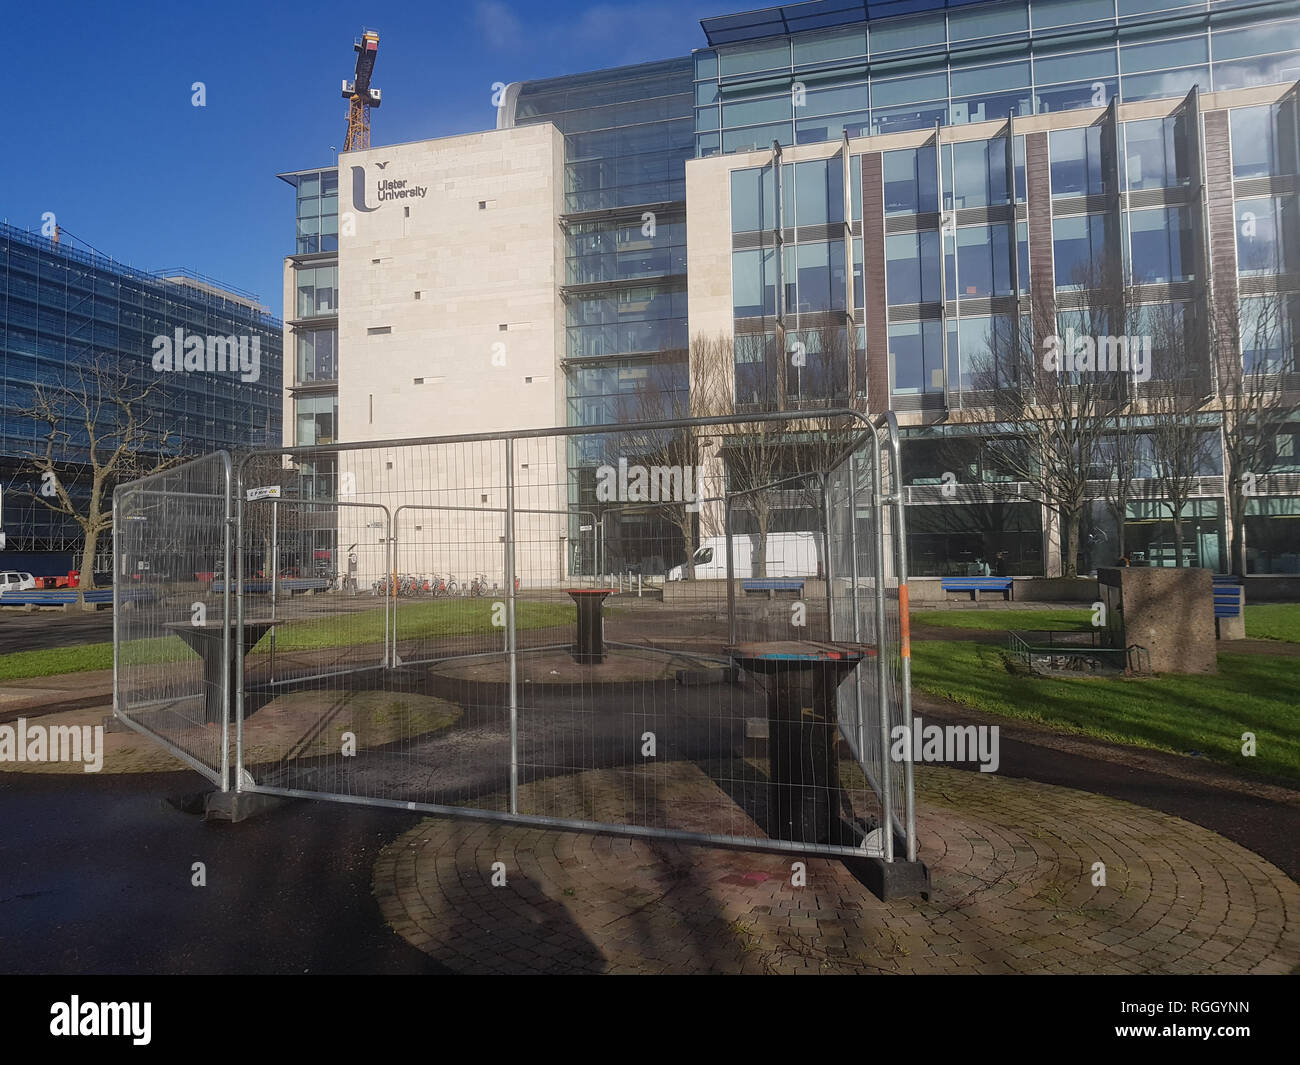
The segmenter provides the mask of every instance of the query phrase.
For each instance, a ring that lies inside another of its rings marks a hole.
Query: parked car
[[[36,578],[30,572],[10,571],[0,571],[0,593],[7,591],[22,591],[35,590],[37,586]]]

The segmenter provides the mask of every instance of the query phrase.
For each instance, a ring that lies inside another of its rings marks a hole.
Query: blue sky
[[[762,4],[705,0],[611,2],[492,0],[444,3],[236,0],[211,5],[162,0],[40,0],[5,11],[8,134],[0,167],[0,219],[38,231],[44,211],[53,211],[61,228],[121,261],[147,269],[184,265],[260,296],[276,315],[282,314],[282,262],[293,249],[293,190],[274,174],[333,162],[330,145],[341,146],[347,121],[339,84],[354,72],[353,42],[365,24],[382,35],[373,84],[383,90],[383,104],[372,116],[372,143],[395,143],[492,128],[491,85],[683,55],[705,43],[698,19]],[[206,86],[206,107],[191,106],[192,83]]]

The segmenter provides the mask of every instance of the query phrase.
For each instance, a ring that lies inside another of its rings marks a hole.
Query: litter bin
[[[58,578],[54,576],[44,576],[46,577],[39,578],[44,589],[53,589],[57,587],[57,582]]]

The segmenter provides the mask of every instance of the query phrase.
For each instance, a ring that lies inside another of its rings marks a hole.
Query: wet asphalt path
[[[73,778],[0,774],[0,973],[420,973],[444,970],[385,927],[371,893],[371,872],[378,850],[419,820],[419,815],[321,802],[290,802],[265,817],[234,825],[206,823],[167,804],[163,798],[204,790],[207,783],[195,773]],[[205,862],[207,887],[191,887],[192,864]]]

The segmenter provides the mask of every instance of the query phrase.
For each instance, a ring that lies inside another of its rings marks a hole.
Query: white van
[[[783,532],[767,534],[765,576],[775,578],[817,576],[819,561],[819,535],[811,532]],[[708,537],[703,540],[694,555],[694,578],[699,579],[725,579],[727,574],[726,541],[725,537]],[[733,576],[737,578],[752,578],[754,548],[758,539],[756,535],[736,535],[732,537]],[[685,579],[685,565],[678,565],[668,571],[666,579],[672,582]]]
[[[27,591],[36,589],[36,580],[30,572],[10,571],[0,571],[0,593],[7,591]]]

